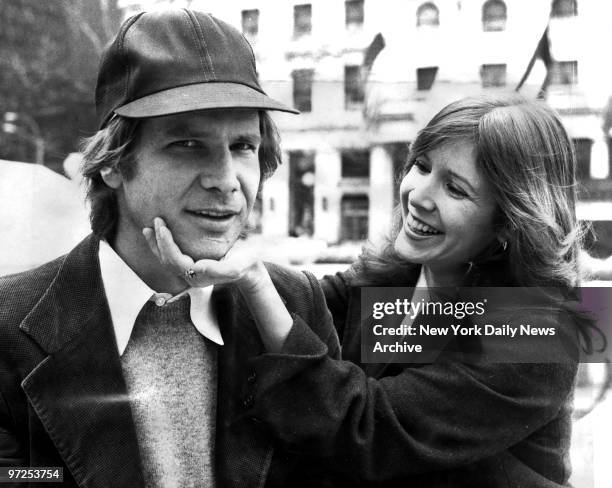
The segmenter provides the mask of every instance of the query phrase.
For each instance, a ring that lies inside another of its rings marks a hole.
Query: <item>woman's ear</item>
[[[502,247],[504,251],[507,249],[508,243],[508,236],[507,231],[508,230],[504,229],[497,234],[496,238]]]
[[[122,177],[118,170],[114,167],[105,167],[100,170],[100,175],[106,185],[114,189],[118,189],[121,185],[123,181]]]

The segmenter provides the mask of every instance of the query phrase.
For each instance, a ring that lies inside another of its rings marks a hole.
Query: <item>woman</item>
[[[568,457],[572,392],[577,365],[572,359],[559,363],[460,362],[444,355],[429,364],[362,364],[360,286],[457,287],[467,286],[546,287],[546,309],[512,310],[513,320],[554,326],[565,344],[580,336],[587,340],[590,323],[568,305],[575,298],[573,290],[578,283],[578,255],[581,233],[575,214],[575,158],[569,137],[555,114],[545,106],[516,97],[497,99],[463,99],[442,109],[419,134],[413,143],[400,188],[400,214],[389,241],[380,249],[367,249],[351,269],[321,282],[342,344],[343,362],[327,357],[325,345],[301,321],[281,333],[272,322],[257,323],[263,337],[280,337],[269,352],[250,360],[256,373],[255,402],[248,414],[271,429],[281,441],[298,450],[319,455],[340,485],[353,486],[501,487],[514,486],[544,487],[565,486],[569,476]]]

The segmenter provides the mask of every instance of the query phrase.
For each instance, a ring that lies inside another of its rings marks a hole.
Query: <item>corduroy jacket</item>
[[[133,421],[98,262],[98,240],[91,235],[67,255],[34,270],[0,279],[0,466],[43,467],[63,467],[64,486],[77,486],[82,488],[143,487],[143,477]],[[275,441],[266,427],[247,413],[255,400],[254,392],[259,380],[248,359],[263,354],[264,349],[252,318],[235,286],[226,286],[213,292],[213,300],[225,344],[218,352],[218,397],[215,456],[219,487],[320,486],[308,458],[289,453]],[[294,326],[287,341],[288,345],[303,342],[300,334],[307,330],[318,336],[325,352],[337,357],[339,352],[337,337],[318,282],[312,275],[293,272],[277,266],[267,266],[273,281],[294,319]]]

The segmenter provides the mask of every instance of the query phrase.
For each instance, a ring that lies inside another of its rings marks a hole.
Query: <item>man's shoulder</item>
[[[18,273],[0,277],[0,321],[5,321],[8,317],[14,320],[17,315],[21,315],[25,316],[35,305],[45,293],[55,278],[66,257],[64,255],[33,269]]]

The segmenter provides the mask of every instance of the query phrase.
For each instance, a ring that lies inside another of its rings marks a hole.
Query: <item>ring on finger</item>
[[[196,274],[196,272],[194,269],[190,268],[189,268],[185,270],[184,275],[186,279],[194,278]]]

